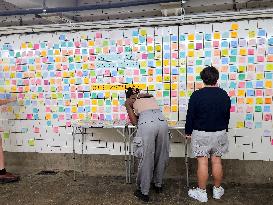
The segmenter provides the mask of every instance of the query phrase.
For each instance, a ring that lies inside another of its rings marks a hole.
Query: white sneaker
[[[220,186],[221,187],[216,188],[218,187],[213,186],[213,198],[216,199],[220,199],[224,194],[224,188]]]
[[[197,200],[201,202],[207,202],[208,200],[206,190],[200,189],[201,188],[197,188],[195,189],[191,189],[188,191],[188,195],[192,198]]]

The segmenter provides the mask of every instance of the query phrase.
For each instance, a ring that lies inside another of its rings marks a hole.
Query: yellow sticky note
[[[157,52],[161,52],[161,45],[157,45],[156,44],[155,49]]]
[[[79,116],[79,120],[80,118],[81,120],[85,118],[85,114],[81,113],[77,116]]]
[[[238,96],[245,96],[245,90],[240,90],[239,88],[238,92]]]
[[[88,41],[88,45],[89,47],[94,46],[94,41]]]
[[[140,31],[140,35],[144,36],[147,35],[147,31],[145,29],[141,29]]]
[[[153,85],[149,85],[148,88],[150,90],[155,90],[155,86]]]
[[[110,98],[111,96],[110,92],[106,92],[104,93],[105,97],[106,98]]]
[[[153,46],[147,46],[147,51],[149,52],[153,52],[154,48],[153,50]]]
[[[46,50],[42,50],[40,55],[43,57],[47,56],[47,54]]]
[[[65,78],[67,78],[69,76],[67,71],[63,71],[62,73],[62,77]]]
[[[93,112],[91,113],[96,113],[97,111],[97,107],[96,106],[92,106],[91,111]]]
[[[178,66],[178,60],[171,60],[171,66],[174,67]]]
[[[170,76],[166,75],[164,75],[164,82],[169,81],[170,81]]]
[[[35,140],[33,139],[29,139],[28,141],[28,145],[31,146],[35,146]]]
[[[246,66],[239,66],[238,69],[239,72],[245,72],[246,70]]]
[[[97,99],[92,99],[91,102],[92,105],[97,105],[98,101],[97,103]]]
[[[256,104],[263,104],[263,98],[256,98]]]
[[[112,101],[112,105],[117,106],[119,105],[119,101],[117,99],[113,99]]]
[[[162,63],[160,60],[156,60],[156,67],[160,67]]]
[[[71,109],[72,114],[73,113],[76,113],[77,111],[77,107],[75,106],[74,105]]]
[[[145,61],[141,61],[140,63],[140,67],[147,67],[147,62]]]
[[[55,57],[55,62],[61,62],[61,57],[57,56],[59,57]]]
[[[238,30],[239,26],[238,23],[232,23],[231,26],[231,30]]]
[[[231,38],[237,38],[238,36],[238,35],[237,31],[231,31]]]
[[[189,52],[188,50],[188,57],[194,57],[194,50],[190,50]]]
[[[24,41],[21,45],[21,48],[24,48],[22,49],[27,48],[27,45]]]
[[[256,80],[262,80],[264,78],[264,74],[262,73],[257,73],[256,76]]]
[[[69,84],[75,84],[76,80],[73,78],[71,78],[69,82],[71,83]]]
[[[246,104],[254,104],[254,99],[252,98],[246,98]]]
[[[54,51],[54,55],[60,55],[60,50],[59,49],[55,49]]]
[[[222,49],[222,53],[221,51],[222,56],[228,56],[229,54],[229,50],[227,49]]]
[[[171,111],[173,112],[177,112],[178,110],[178,106],[174,105],[175,106],[171,106]]]
[[[215,32],[214,35],[214,39],[220,39],[221,37],[221,36],[220,32]]]
[[[177,86],[178,88],[177,83],[172,83],[171,86],[172,91],[173,90],[177,90]]]
[[[236,128],[244,128],[244,122],[240,121],[238,123],[237,121]]]
[[[241,48],[239,52],[239,54],[243,56],[247,55],[247,50],[245,48]]]
[[[266,65],[266,71],[273,71],[273,63],[270,63]]]
[[[79,106],[83,106],[84,105],[84,101],[83,100],[79,100],[78,103]]]
[[[170,90],[170,84],[168,83],[164,83],[164,90]]]
[[[195,34],[188,34],[188,39],[189,41],[193,41],[195,36],[193,35]]]
[[[272,88],[272,81],[268,80],[265,82],[265,88]]]
[[[185,97],[186,96],[186,92],[184,91],[180,91],[180,95],[179,93],[180,97]]]
[[[169,66],[170,64],[170,60],[165,60],[167,59],[163,60],[163,65],[165,66]]]
[[[248,33],[248,37],[251,38],[255,38],[256,36],[256,32],[252,30],[253,31],[249,31]]]
[[[84,78],[84,84],[89,84],[89,78]]]
[[[138,44],[139,42],[139,41],[138,37],[133,37],[133,42],[134,44]]]
[[[156,82],[162,82],[162,76],[156,76]]]

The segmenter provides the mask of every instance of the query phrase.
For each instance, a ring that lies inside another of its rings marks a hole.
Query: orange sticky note
[[[231,38],[237,38],[238,36],[238,35],[237,31],[232,31],[231,34]]]
[[[265,82],[265,87],[268,88],[272,88],[272,81],[268,80]]]
[[[190,41],[194,41],[194,34],[188,34],[188,40]]]
[[[246,100],[246,104],[253,104],[254,103],[254,99],[252,98],[247,98]]]
[[[220,39],[221,37],[221,36],[220,32],[215,32],[214,35],[214,39]]]
[[[232,23],[231,26],[231,30],[238,30],[239,26],[237,23]]]

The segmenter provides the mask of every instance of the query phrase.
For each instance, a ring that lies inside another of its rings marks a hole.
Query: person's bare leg
[[[197,157],[198,165],[197,173],[198,183],[199,188],[204,189],[206,189],[206,186],[208,178],[208,158],[206,157]]]
[[[214,182],[214,186],[216,187],[220,187],[222,182],[223,174],[222,164],[221,161],[221,157],[213,156],[211,156],[212,170],[212,174]]]
[[[4,169],[5,168],[4,163],[4,154],[2,146],[2,139],[0,136],[0,170]]]

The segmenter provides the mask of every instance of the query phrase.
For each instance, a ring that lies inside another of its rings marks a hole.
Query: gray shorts
[[[209,132],[201,131],[194,130],[192,133],[191,137],[192,137],[191,141],[192,149],[192,153],[194,157],[209,157],[210,155],[217,156],[221,157],[223,154],[228,152],[228,136],[225,130],[213,132]]]

